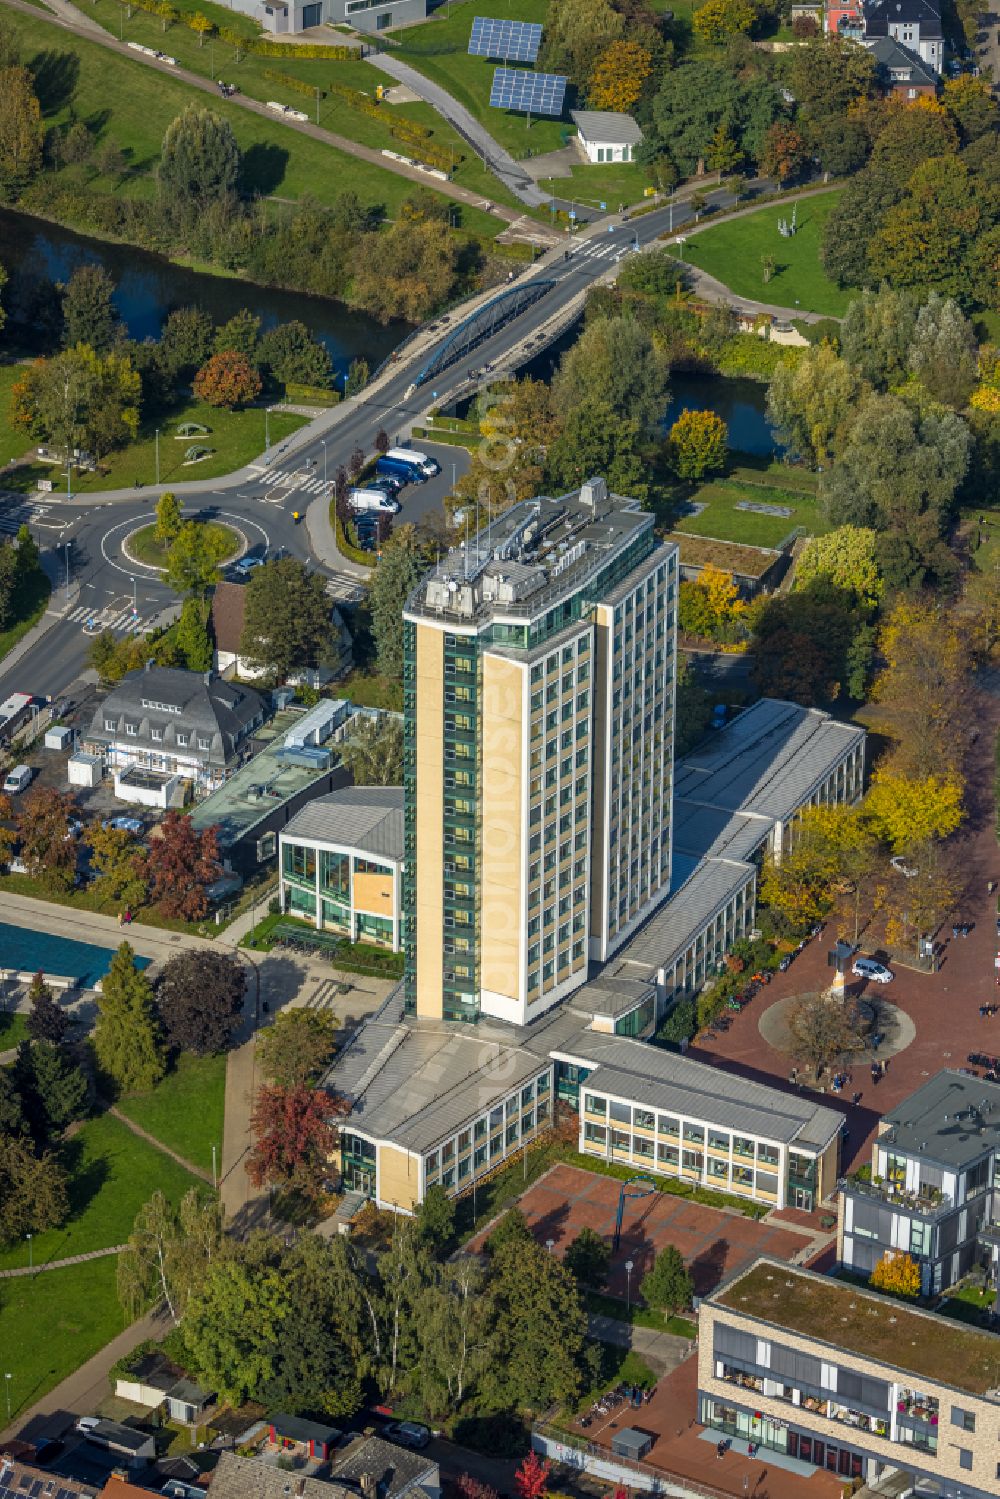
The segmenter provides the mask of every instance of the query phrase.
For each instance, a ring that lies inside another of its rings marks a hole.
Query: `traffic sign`
[[[607,207],[607,203],[601,200],[600,205],[601,211],[606,211]]]

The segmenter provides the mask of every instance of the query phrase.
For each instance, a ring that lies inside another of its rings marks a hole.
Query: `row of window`
[[[531,669],[531,682],[533,686],[543,681],[546,674],[552,675],[559,672],[561,668],[571,667],[578,656],[583,656],[589,653],[590,645],[589,635],[583,634],[575,640],[564,645],[559,652],[554,652],[547,656],[544,661],[535,663]]]
[[[172,743],[180,748],[187,747],[190,741],[190,736],[187,732],[174,731],[172,737]],[[125,720],[124,729],[126,737],[137,737],[140,729],[141,724]],[[161,744],[164,740],[164,728],[156,726],[150,726],[150,737],[153,742]],[[212,741],[210,737],[198,735],[196,741],[199,750],[206,751],[211,749]],[[117,720],[106,718],[104,722],[105,730],[112,733],[117,733],[118,725]]]

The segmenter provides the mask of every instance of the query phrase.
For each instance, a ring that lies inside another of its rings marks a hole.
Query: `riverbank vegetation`
[[[2,54],[20,59],[7,84],[18,83],[18,121],[32,149],[0,160],[0,199],[29,213],[63,222],[82,231],[241,275],[257,282],[340,298],[384,317],[424,318],[444,302],[502,274],[493,261],[505,255],[489,242],[497,220],[406,180],[220,99],[207,101],[201,91],[77,36],[70,42],[43,19],[12,13],[4,16]],[[199,174],[186,180],[164,168],[160,159],[175,121],[188,119],[188,160]]]

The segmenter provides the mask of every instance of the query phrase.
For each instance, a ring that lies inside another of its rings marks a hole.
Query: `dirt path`
[[[211,1173],[193,1164],[137,1124],[120,1111],[117,1106],[113,1106],[107,1111],[135,1135],[150,1144],[173,1160],[188,1172],[211,1185],[212,1181]]]

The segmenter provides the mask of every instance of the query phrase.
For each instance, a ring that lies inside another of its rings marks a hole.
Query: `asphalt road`
[[[272,555],[279,550],[309,560],[307,527],[292,518],[329,492],[328,483],[358,445],[371,454],[376,432],[383,427],[396,442],[436,399],[440,405],[464,382],[470,366],[481,368],[507,357],[535,327],[548,320],[614,266],[616,258],[627,246],[648,246],[667,230],[680,228],[694,216],[683,202],[625,223],[609,218],[588,238],[567,243],[571,255],[526,275],[522,283],[541,278],[552,283],[541,297],[436,378],[413,388],[416,374],[449,337],[456,323],[445,319],[418,363],[404,365],[350,405],[334,409],[275,447],[247,470],[223,479],[173,487],[182,498],[186,514],[217,515],[242,533],[247,550],[256,555]],[[27,506],[22,499],[0,502],[0,529],[16,530],[16,520],[26,518],[41,547],[53,550],[62,578],[66,543],[70,543],[71,586],[80,590],[76,601],[14,665],[0,668],[0,693],[58,694],[71,686],[85,666],[91,637],[107,625],[120,634],[152,624],[178,600],[154,572],[129,565],[121,550],[121,537],[150,519],[159,494],[167,485],[96,500],[61,500],[46,496]],[[460,473],[469,461],[462,449],[440,449],[442,474],[435,480],[404,492],[400,521],[418,518],[439,505],[451,485],[453,462]],[[346,601],[357,596],[358,573],[312,558],[330,580],[331,596]],[[732,195],[720,190],[707,196],[717,207],[732,207]],[[63,587],[54,592],[49,611],[63,609]]]

